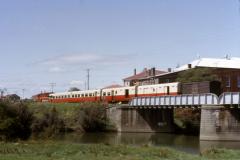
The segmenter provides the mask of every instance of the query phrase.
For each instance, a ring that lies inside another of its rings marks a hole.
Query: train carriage
[[[135,86],[126,87],[108,88],[93,90],[80,91],[66,92],[50,94],[50,101],[55,103],[68,102],[93,102],[102,101],[112,103],[123,102],[127,102],[133,98],[134,97],[158,96],[165,95],[176,95],[181,92],[180,91],[180,83],[177,82],[173,83],[157,84],[153,85]]]

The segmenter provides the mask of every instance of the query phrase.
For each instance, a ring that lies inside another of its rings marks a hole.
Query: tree
[[[191,69],[184,71],[180,73],[179,74],[177,80],[179,82],[185,83],[188,82],[193,82],[210,81],[217,81],[219,80],[217,75],[213,72],[214,70],[215,69],[205,68],[195,68]]]
[[[76,91],[80,91],[80,89],[76,87],[72,87],[67,91],[69,92]]]

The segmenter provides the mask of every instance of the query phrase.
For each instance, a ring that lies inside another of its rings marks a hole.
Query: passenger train
[[[181,86],[179,82],[176,82],[172,83],[168,83],[151,85],[137,86],[122,87],[114,88],[106,88],[93,90],[79,91],[66,92],[58,93],[54,93],[49,95],[49,101],[54,103],[71,102],[96,102],[101,101],[110,103],[127,102],[134,97],[158,96],[165,95],[175,95],[179,94],[181,90]]]

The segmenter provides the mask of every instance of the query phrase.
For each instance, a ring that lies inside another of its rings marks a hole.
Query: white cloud
[[[99,65],[103,65],[122,64],[127,62],[132,58],[128,55],[118,55],[96,54],[83,54],[77,53],[79,54],[67,54],[61,55],[44,60],[41,61],[36,64],[51,66],[77,66],[75,65],[80,66],[90,64]]]
[[[55,67],[50,68],[49,71],[49,72],[53,72],[57,73],[65,71],[63,68],[55,66]]]
[[[40,62],[40,64],[49,65],[62,65],[79,64],[84,63],[95,62],[99,60],[101,60],[101,56],[100,56],[93,54],[67,54],[63,55],[60,55],[56,57],[50,58]]]
[[[72,80],[70,83],[70,85],[83,85],[85,83],[83,81],[79,80]]]

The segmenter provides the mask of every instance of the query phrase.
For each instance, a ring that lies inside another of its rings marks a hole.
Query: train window
[[[111,94],[112,93],[108,92],[107,95],[110,96]]]
[[[103,96],[106,96],[106,92],[103,92]]]
[[[89,96],[92,97],[92,93],[89,93]]]
[[[66,98],[67,98],[67,95],[63,96]]]
[[[115,91],[115,94],[117,94],[117,91]]]
[[[80,97],[80,94],[78,94],[78,97]]]
[[[88,97],[88,94],[86,92],[85,97]]]
[[[70,95],[68,95],[68,98],[70,98]]]
[[[81,97],[84,97],[84,94],[81,94]]]

